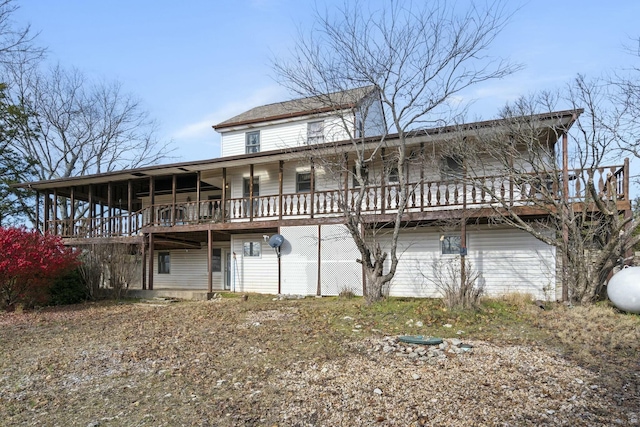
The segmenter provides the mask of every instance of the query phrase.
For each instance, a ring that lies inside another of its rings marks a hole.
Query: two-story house
[[[346,289],[361,295],[366,284],[361,264],[355,261],[361,256],[346,228],[341,205],[359,203],[371,236],[387,246],[386,224],[393,219],[398,203],[398,169],[387,163],[378,135],[385,135],[385,147],[393,147],[398,137],[387,133],[380,97],[372,86],[315,97],[278,103],[255,108],[214,126],[221,135],[221,158],[149,167],[28,184],[37,191],[38,211],[41,206],[45,217],[36,221],[45,231],[62,236],[66,244],[78,246],[123,243],[141,247],[143,261],[140,282],[141,289],[170,289],[322,295],[335,295]],[[462,128],[445,128],[416,132],[408,139],[408,154],[412,159],[405,173],[411,189],[399,239],[400,264],[389,290],[390,295],[425,297],[438,295],[438,290],[426,279],[434,262],[460,256],[461,238],[459,212],[465,208],[465,229],[466,256],[480,273],[487,293],[527,292],[538,298],[555,298],[559,289],[556,250],[524,232],[496,225],[489,221],[494,195],[462,185],[459,179],[460,164],[444,147],[452,134],[467,133],[470,138],[477,129],[491,130],[501,127],[500,120],[470,124]],[[627,164],[600,169],[597,179],[615,179],[621,211],[630,209]],[[499,194],[526,210],[533,189],[523,190],[505,177],[496,177],[488,173]],[[560,111],[535,118],[546,127],[568,129],[576,118],[575,111]],[[357,171],[353,149],[370,150],[372,161]],[[75,206],[79,214],[72,220],[58,218],[61,205]],[[269,246],[269,241],[276,233],[285,239],[278,251]],[[542,214],[529,207],[532,218]]]

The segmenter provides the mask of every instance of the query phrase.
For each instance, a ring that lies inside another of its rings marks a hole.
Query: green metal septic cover
[[[399,341],[412,344],[431,345],[437,345],[443,343],[443,339],[439,338],[431,337],[425,337],[421,335],[417,335],[415,336],[399,336],[398,339]]]

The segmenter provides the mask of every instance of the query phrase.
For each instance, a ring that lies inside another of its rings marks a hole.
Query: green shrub
[[[50,289],[50,305],[61,305],[76,304],[85,301],[87,297],[86,287],[83,281],[80,273],[77,268],[56,279]]]

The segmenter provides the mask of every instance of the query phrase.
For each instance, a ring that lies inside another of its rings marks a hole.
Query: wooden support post
[[[74,237],[76,235],[75,230],[75,202],[76,204],[75,195],[75,186],[70,186],[70,206],[65,233],[65,235]]]
[[[311,158],[310,161],[310,214],[310,218],[314,218],[315,204],[315,166],[313,158]]]
[[[317,257],[317,290],[316,295],[318,296],[322,296],[321,283],[321,230],[321,226],[322,225],[318,224],[318,234]]]
[[[147,236],[143,234],[142,243],[142,247],[141,249],[142,253],[141,258],[142,256],[142,264],[141,262],[142,268],[141,267],[142,273],[142,289],[145,290],[147,289],[147,282],[146,277],[147,277],[146,273],[147,269],[147,244],[146,239],[147,241]]]
[[[228,195],[227,192],[228,183],[227,182],[227,169],[223,167],[222,172],[222,182],[221,213],[222,215],[221,222],[225,222],[226,221],[227,209],[227,203],[226,203]]]
[[[108,232],[108,236],[112,238],[113,228],[113,216],[112,201],[113,193],[112,182],[108,182],[107,193],[107,206],[108,226],[107,230]]]
[[[466,190],[466,186],[467,172],[466,163],[463,158],[463,173],[462,188],[463,196],[462,201],[461,224],[461,250],[460,254],[461,262],[461,281],[460,285],[462,290],[466,283],[467,273],[466,270],[466,257],[467,253],[466,230],[466,225],[467,221],[466,214],[467,205]]]
[[[345,173],[343,185],[344,191],[344,195],[343,199],[344,205],[344,211],[346,211],[349,205],[349,180],[348,157],[348,153],[344,153],[343,163],[344,175]]]
[[[35,191],[36,198],[36,202],[35,221],[35,226],[36,230],[42,233],[43,231],[40,227],[40,195],[39,191]]]
[[[277,293],[280,294],[281,294],[281,257],[279,253],[277,258],[278,262],[278,284]],[[280,227],[278,227],[278,234],[281,234]]]
[[[250,163],[250,168],[249,189],[249,215],[250,221],[253,221],[254,214],[253,203],[253,189],[254,169],[254,165]]]
[[[201,213],[201,171],[197,171],[196,178],[196,216],[195,220],[196,223],[200,223]],[[224,189],[222,191],[224,194]],[[223,182],[223,186],[224,188],[224,184]]]
[[[383,146],[381,149],[382,170],[381,185],[380,189],[381,199],[381,213],[385,215],[386,207],[386,187],[388,172],[387,167],[387,163],[385,157],[385,149]]]
[[[177,189],[177,175],[173,174],[172,177],[172,194],[171,219],[171,226],[175,226],[176,224],[176,201],[177,195],[176,197]]]
[[[44,215],[43,222],[44,220],[43,228],[44,232],[49,232],[49,225],[50,203],[50,194],[48,190],[45,190],[44,197],[45,195],[44,202]]]
[[[566,132],[562,136],[562,147],[563,151],[562,156],[563,195],[563,209],[564,213],[562,221],[563,249],[562,288],[562,300],[566,303],[569,299],[569,287],[568,260],[568,253],[569,241],[567,219],[568,221],[568,195],[569,191],[568,160],[568,136]]]
[[[132,223],[133,213],[133,192],[132,181],[128,179],[127,184],[127,210],[128,214],[127,225],[127,235],[132,236],[134,235],[133,227]]]
[[[278,206],[279,214],[279,219],[282,220],[283,214],[283,185],[284,165],[284,161],[280,159],[279,164],[279,173],[278,177],[279,183],[279,208]]]
[[[53,210],[52,208],[53,218],[54,229],[53,233],[54,235],[58,235],[59,234],[58,229],[57,212],[58,208],[58,200],[57,189],[54,189],[53,196]]]
[[[94,237],[95,219],[95,204],[93,198],[93,185],[89,183],[88,196],[89,212],[88,237]]]
[[[150,204],[150,208],[149,206],[150,211],[149,215],[150,225],[155,225],[156,218],[155,217],[155,179],[152,175],[149,179],[149,186]]]
[[[420,143],[420,212],[424,212],[425,207],[424,192],[424,168],[425,158],[424,147],[424,143]]]
[[[154,282],[154,259],[155,255],[154,240],[154,233],[149,233],[149,258],[148,262],[149,270],[148,272],[149,276],[149,281],[148,286],[149,290],[153,290]]]
[[[213,292],[212,268],[213,239],[213,233],[211,229],[207,229],[207,246],[208,250],[207,253],[208,261],[207,259],[208,271],[208,292],[211,293]]]

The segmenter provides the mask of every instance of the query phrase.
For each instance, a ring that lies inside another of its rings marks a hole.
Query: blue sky
[[[66,66],[75,66],[94,78],[121,81],[126,89],[142,99],[145,107],[160,125],[160,137],[173,140],[177,149],[174,161],[204,159],[220,156],[219,137],[211,126],[255,106],[288,99],[289,94],[273,80],[270,62],[273,57],[287,55],[299,28],[309,27],[316,2],[320,8],[340,6],[344,1],[264,0],[126,0],[93,1],[81,0],[17,0],[20,9],[14,17],[19,24],[30,23],[39,34],[38,42],[49,49],[49,61]],[[466,98],[476,100],[472,112],[474,118],[491,119],[505,102],[534,91],[560,87],[580,73],[595,77],[607,71],[627,68],[640,61],[623,48],[640,35],[637,19],[640,14],[640,1],[562,0],[513,2],[521,6],[493,46],[491,53],[525,65],[525,69],[506,79],[485,84],[465,93]]]

